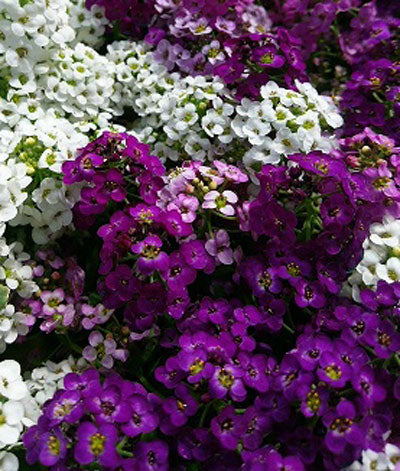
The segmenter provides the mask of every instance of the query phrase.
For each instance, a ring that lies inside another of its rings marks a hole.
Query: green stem
[[[292,334],[295,334],[295,332],[292,328],[287,325],[288,324],[283,323],[283,327],[289,332]]]
[[[199,426],[200,427],[202,427],[205,421],[205,419],[210,408],[212,404],[211,402],[205,406],[200,419]]]

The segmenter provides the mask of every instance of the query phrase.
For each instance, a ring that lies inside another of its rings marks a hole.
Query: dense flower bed
[[[269,2],[249,0],[0,0],[0,353],[0,470],[105,471],[400,471],[400,155],[399,4],[383,0],[290,0]]]

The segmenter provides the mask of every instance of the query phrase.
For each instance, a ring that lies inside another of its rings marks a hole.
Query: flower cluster
[[[277,83],[271,81],[261,88],[261,100],[251,100],[245,98],[239,102],[231,97],[219,79],[199,76],[180,79],[178,74],[168,72],[167,68],[153,63],[149,50],[141,43],[133,44],[126,42],[117,42],[108,47],[108,56],[117,66],[117,80],[123,87],[122,101],[131,107],[142,118],[133,124],[133,130],[136,136],[153,146],[155,153],[163,159],[178,160],[211,160],[222,156],[232,163],[243,160],[247,166],[271,162],[276,163],[284,156],[300,151],[305,152],[318,149],[328,152],[337,144],[332,130],[340,127],[343,121],[330,97],[320,96],[310,84],[296,81],[297,91],[279,87]]]
[[[266,9],[252,0],[248,1],[241,0],[234,2],[194,1],[172,2],[149,1],[141,4],[137,2],[120,2],[117,6],[103,0],[87,0],[87,6],[97,5],[104,7],[106,17],[112,22],[116,23],[119,31],[139,40],[146,32],[145,41],[153,47],[153,59],[163,65],[170,71],[178,71],[182,74],[219,76],[227,85],[237,87],[238,96],[257,96],[260,86],[272,79],[286,85],[292,85],[294,78],[306,79],[306,65],[299,41],[286,29],[280,26],[277,30],[271,31],[272,24]],[[138,17],[146,20],[143,26]]]
[[[400,461],[400,449],[396,445],[388,443],[385,447],[383,452],[378,453],[372,450],[363,451],[362,456],[361,462],[357,461],[349,467],[348,466],[347,471],[369,471],[372,469],[382,469],[393,471],[395,471],[398,466],[396,466]]]
[[[49,360],[41,366],[34,369],[30,372],[29,377],[25,381],[30,395],[38,406],[42,407],[45,402],[53,397],[56,391],[62,389],[64,377],[68,374],[73,372],[77,373],[87,369],[87,363],[81,359],[77,361],[70,355],[67,359],[57,363],[52,362]]]
[[[400,258],[399,25],[397,2],[370,0],[289,0],[269,2],[249,0],[0,0],[0,355],[0,468],[11,471],[39,468],[54,471],[338,471],[399,471],[400,409]]]
[[[18,470],[18,460],[15,455],[5,451],[19,442],[24,426],[30,426],[34,424],[37,419],[39,412],[30,396],[26,385],[21,376],[21,367],[15,360],[5,360],[0,363],[0,397],[1,401],[0,412],[0,463],[5,470],[11,469]]]
[[[29,299],[39,289],[34,280],[34,274],[32,269],[28,263],[30,256],[22,250],[22,246],[18,241],[8,246],[4,238],[0,238],[0,351],[4,352],[7,344],[13,343],[17,339],[18,335],[25,335],[28,331],[25,321],[25,317],[16,306],[17,299]]]
[[[74,206],[75,225],[101,239],[98,290],[106,307],[118,312],[127,343],[118,346],[111,326],[106,336],[94,326],[82,354],[91,363],[110,370],[121,361],[128,367],[141,356],[140,380],[148,392],[155,392],[169,404],[171,390],[194,417],[203,417],[200,428],[194,427],[191,433],[206,440],[217,439],[213,455],[190,452],[180,444],[180,436],[187,433],[187,420],[164,415],[160,421],[160,434],[176,438],[170,443],[179,462],[198,460],[209,470],[216,460],[224,460],[240,447],[244,452],[233,460],[232,469],[251,469],[260,459],[277,467],[292,463],[300,470],[322,463],[327,470],[343,467],[357,459],[365,448],[379,449],[397,416],[390,409],[397,399],[393,370],[377,371],[369,363],[389,361],[400,347],[400,336],[391,320],[396,309],[398,284],[379,286],[382,291],[362,293],[363,309],[339,297],[343,281],[360,260],[365,237],[385,214],[387,196],[370,168],[355,167],[345,143],[331,155],[320,152],[288,155],[289,165],[265,165],[256,176],[260,188],[254,195],[248,174],[242,169],[215,159],[212,166],[193,161],[167,171],[158,158],[149,154],[149,148],[127,133],[106,133],[78,152],[76,160],[63,163],[65,185],[82,184],[80,201]],[[313,444],[306,457],[285,424],[296,422],[295,432],[307,430],[308,442]],[[286,350],[265,337],[285,331],[297,337],[288,340],[291,349]],[[164,362],[154,369],[154,378],[145,379],[142,372],[164,353]],[[270,434],[286,444],[279,454],[262,438]],[[83,429],[102,435],[98,424],[84,425]],[[112,443],[126,442],[110,429]],[[212,274],[213,281],[207,290],[203,281]],[[319,424],[319,430],[306,427],[309,420]],[[149,342],[149,349],[141,354],[139,345]],[[381,303],[388,319],[382,320],[379,313]],[[125,450],[115,446],[119,456],[125,457]],[[390,210],[396,212],[396,193]],[[308,323],[308,316],[315,316],[315,323]],[[115,448],[104,450],[108,458]],[[98,461],[107,469],[114,465]],[[67,448],[60,437],[60,450]],[[173,409],[161,408],[172,415]]]

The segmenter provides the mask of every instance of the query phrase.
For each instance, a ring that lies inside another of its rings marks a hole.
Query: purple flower
[[[63,180],[66,186],[67,185],[71,185],[77,182],[79,182],[83,180],[83,179],[80,172],[79,166],[77,161],[67,161],[62,164],[62,171],[64,175]]]
[[[93,181],[97,190],[100,201],[104,203],[109,201],[110,199],[116,202],[120,202],[124,200],[126,196],[126,191],[124,187],[125,182],[124,181],[123,175],[119,170],[115,169],[109,169],[105,174],[101,174],[97,173],[93,178]]]
[[[203,378],[208,379],[213,375],[214,371],[214,367],[207,360],[207,353],[202,349],[198,348],[191,352],[181,351],[178,355],[178,361],[180,366],[182,370],[189,373],[188,382],[192,384],[200,382]]]
[[[164,213],[162,217],[162,221],[164,224],[169,234],[174,236],[177,238],[189,236],[193,231],[191,225],[183,221],[181,214],[176,210],[171,210]]]
[[[78,421],[84,415],[84,410],[80,395],[78,391],[68,391],[60,390],[45,410],[45,414],[52,424],[58,424],[62,422],[73,423]]]
[[[144,226],[150,226],[155,223],[159,222],[160,218],[161,211],[158,207],[154,206],[147,205],[147,204],[140,203],[134,207],[129,208],[129,213],[132,217],[139,225]]]
[[[244,431],[244,424],[240,417],[236,415],[234,408],[231,406],[227,406],[220,412],[218,416],[213,418],[211,422],[211,430],[214,435],[226,449],[233,450],[237,447],[238,442]]]
[[[230,311],[231,306],[227,301],[223,300],[213,300],[205,296],[201,302],[198,312],[197,316],[201,321],[205,322],[209,321],[215,324],[220,325],[224,324],[227,316]]]
[[[40,298],[44,304],[42,308],[43,313],[49,316],[54,314],[59,306],[65,299],[65,294],[63,289],[58,288],[53,291],[43,291],[40,296]]]
[[[168,263],[168,267],[166,271],[162,272],[163,277],[167,282],[170,289],[175,290],[181,288],[190,284],[196,279],[196,270],[188,265],[183,257],[180,252],[174,252],[169,256]]]
[[[156,429],[159,423],[159,418],[150,402],[146,400],[145,396],[134,394],[124,401],[127,404],[129,412],[129,419],[123,424],[121,426],[122,431],[129,437],[135,437],[143,433],[150,433]]]
[[[300,279],[295,282],[296,293],[295,296],[295,300],[297,305],[302,308],[309,306],[319,309],[325,305],[326,300],[324,295],[319,284],[317,283],[309,283],[302,279]]]
[[[92,395],[93,391],[96,391],[100,389],[100,383],[99,374],[97,370],[93,369],[88,369],[81,374],[73,373],[67,374],[64,378],[64,389],[72,391],[78,391],[80,395],[84,398]]]
[[[310,384],[312,380],[312,374],[303,371],[298,361],[296,355],[292,352],[288,352],[282,361],[279,370],[275,376],[274,389],[281,392],[289,400],[294,400],[298,395],[299,388],[306,384]]]
[[[184,429],[178,439],[178,454],[187,460],[194,460],[202,462],[206,460],[212,453],[213,438],[207,429],[198,428],[196,429]]]
[[[187,264],[197,270],[201,270],[205,268],[207,264],[207,254],[205,249],[204,242],[196,239],[182,243],[180,246],[180,251],[184,257]]]
[[[237,167],[233,165],[228,165],[221,161],[215,160],[214,159],[213,163],[216,168],[221,176],[235,184],[243,183],[248,182],[249,178],[246,173],[245,173]]]
[[[243,64],[236,54],[236,56],[230,58],[220,65],[217,65],[214,69],[214,74],[220,77],[225,83],[230,84],[235,82],[239,78],[240,78],[245,68]],[[228,27],[230,23],[234,26],[234,22],[227,22],[225,21],[224,23],[218,22],[217,28],[219,27],[220,29]]]
[[[276,270],[267,266],[259,260],[249,256],[244,262],[240,268],[241,273],[252,289],[254,294],[259,297],[263,296],[268,293],[280,293],[282,286],[282,284],[277,275]]]
[[[192,396],[189,391],[187,387],[181,384],[174,391],[176,398],[167,398],[164,402],[162,406],[164,411],[168,414],[170,420],[173,426],[180,427],[184,425],[188,421],[189,417],[193,416],[196,412],[198,407],[196,400]]]
[[[282,457],[279,453],[275,451],[271,451],[266,457],[266,462],[265,460],[266,468],[264,468],[269,470],[267,471],[279,471],[283,470],[288,471],[304,471],[304,466],[301,461],[300,458],[293,456],[286,457]]]
[[[262,413],[256,408],[251,406],[246,409],[241,419],[244,431],[241,439],[245,448],[248,450],[254,450],[258,448],[261,444],[263,440],[263,437],[269,429],[271,425],[271,421],[270,417]]]
[[[113,466],[118,457],[116,451],[116,444],[118,433],[116,428],[110,424],[106,424],[97,426],[90,422],[84,422],[80,424],[76,433],[77,442],[74,448],[74,457],[77,462],[82,465],[87,465],[91,463],[96,462],[103,466]]]
[[[375,377],[374,369],[366,365],[351,379],[352,384],[354,388],[362,397],[365,404],[372,407],[376,402],[382,402],[386,397],[386,389],[381,385]]]
[[[99,304],[93,307],[88,304],[83,304],[81,308],[81,313],[83,316],[81,323],[82,327],[87,330],[90,330],[97,325],[106,323],[109,320],[113,313],[113,310],[107,309],[101,304]]]
[[[128,421],[131,415],[131,411],[129,405],[128,406],[124,400],[122,403],[121,390],[115,385],[104,387],[101,390],[85,398],[85,406],[87,410],[96,416],[96,420],[99,424],[111,422],[111,423],[115,422],[119,423]]]
[[[172,318],[177,319],[182,318],[186,310],[190,304],[190,298],[186,287],[183,287],[173,291],[169,290],[167,294],[167,305],[168,305],[167,309],[168,313]]]
[[[308,335],[304,335],[299,337],[298,344],[298,358],[301,365],[306,371],[311,371],[317,368],[320,358],[323,352],[332,350],[332,345],[331,341],[327,337],[323,335],[319,335],[315,337],[312,337]]]
[[[165,365],[156,368],[155,372],[155,376],[157,380],[165,385],[166,387],[171,389],[176,387],[184,376],[185,376],[180,367],[179,368],[179,363],[177,359],[173,357],[167,358],[167,360]]]
[[[258,354],[251,356],[244,353],[240,353],[238,357],[241,367],[245,371],[243,378],[244,383],[248,386],[253,388],[259,392],[264,394],[268,390],[270,385],[269,380],[266,374],[267,367],[268,363],[266,356],[262,354]]]
[[[377,356],[381,358],[389,358],[393,352],[399,351],[400,347],[400,334],[395,330],[393,325],[389,321],[385,320],[380,322],[376,328],[368,329],[365,335],[365,340],[367,344],[373,348]]]
[[[355,421],[356,415],[356,409],[353,403],[343,399],[336,407],[334,410],[327,412],[323,418],[323,422],[328,430],[325,440],[326,445],[330,451],[336,454],[342,453],[347,443],[354,445],[361,445],[363,441],[363,432]]]
[[[50,433],[45,433],[40,436],[38,446],[40,450],[39,455],[39,459],[40,463],[46,466],[53,466],[60,461],[64,460],[67,454],[67,442],[64,437],[60,429],[56,428]]]
[[[319,360],[319,364],[318,375],[321,380],[324,381],[334,388],[342,388],[351,377],[352,373],[352,369],[344,362],[342,360],[338,354],[330,351],[324,351]]]
[[[243,371],[236,366],[227,364],[222,367],[216,368],[212,377],[209,381],[209,389],[212,396],[220,400],[230,394],[233,400],[240,402],[246,398],[247,393],[242,381]]]
[[[115,293],[118,298],[122,301],[129,301],[133,296],[136,287],[131,268],[127,265],[119,265],[115,270],[107,275],[105,283],[108,289]]]
[[[167,445],[162,440],[157,440],[150,442],[139,442],[136,447],[134,451],[140,465],[140,469],[143,471],[168,471],[169,468],[168,461],[169,450]]]
[[[102,156],[94,153],[90,153],[83,154],[76,159],[76,163],[79,170],[80,178],[90,182],[92,176],[95,175],[96,171],[95,168],[99,167],[103,164],[104,160]],[[68,166],[64,167],[68,169]],[[68,185],[69,183],[64,182]]]
[[[205,247],[208,253],[217,259],[221,263],[225,265],[229,265],[233,263],[233,252],[230,246],[230,240],[228,232],[223,229],[219,229],[214,235],[214,237],[206,241]]]
[[[117,345],[111,334],[111,336],[104,337],[99,331],[92,331],[89,336],[89,346],[84,347],[82,354],[87,361],[94,362],[97,358],[105,368],[110,369],[114,366],[114,359],[124,362],[127,358],[128,354],[127,350],[121,349],[116,349]]]
[[[314,385],[304,385],[298,388],[298,396],[301,401],[301,411],[304,415],[306,417],[310,418],[316,415],[320,416],[324,415],[328,408],[329,392],[326,388],[318,387]]]
[[[254,50],[251,56],[251,59],[263,68],[279,68],[283,66],[285,62],[285,60],[283,56],[276,53],[278,52],[276,47],[272,45],[268,45]]]
[[[155,235],[149,235],[142,241],[135,244],[131,247],[132,252],[140,255],[137,264],[138,269],[145,275],[151,275],[155,270],[164,271],[168,266],[168,257],[166,253],[160,250],[163,244],[160,238]]]
[[[197,198],[193,196],[191,196],[181,193],[167,206],[167,210],[178,210],[182,216],[182,220],[186,223],[192,223],[196,218],[196,212],[199,206],[199,202]]]
[[[332,223],[337,223],[343,225],[345,225],[351,222],[354,216],[354,209],[349,205],[347,200],[342,194],[337,194],[330,197],[323,202],[320,210],[322,219],[325,225]]]

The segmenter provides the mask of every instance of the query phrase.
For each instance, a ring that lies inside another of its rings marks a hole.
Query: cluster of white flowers
[[[63,188],[60,176],[62,162],[74,158],[76,150],[86,145],[97,130],[108,129],[112,116],[117,113],[119,96],[114,87],[114,72],[108,60],[97,53],[93,47],[101,45],[107,21],[101,8],[94,5],[90,11],[85,9],[85,0],[0,0],[0,227],[6,222],[14,226],[28,224],[32,225],[34,241],[40,244],[58,236],[72,221],[71,209],[78,197],[78,190],[74,188]]]
[[[95,117],[99,112],[112,111],[114,115],[121,114],[123,110],[119,104],[120,96],[115,90],[114,81],[114,66],[105,57],[99,54],[92,48],[79,42],[74,48],[66,47],[55,51],[47,64],[45,73],[41,75],[38,81],[38,85],[43,91],[46,98],[53,104],[61,108],[63,112],[75,118]]]
[[[0,223],[8,222],[16,216],[18,208],[24,202],[27,197],[26,191],[24,191],[31,182],[31,178],[26,173],[26,167],[24,163],[18,162],[15,158],[11,158],[4,162],[0,162]]]
[[[33,279],[33,271],[30,265],[26,263],[30,258],[28,254],[24,252],[22,245],[18,242],[8,245],[4,238],[0,238],[0,353],[4,352],[7,344],[13,343],[17,339],[18,335],[27,335],[28,329],[25,323],[25,315],[21,312],[16,311],[15,307],[11,302],[11,296],[15,293],[24,298],[28,298],[39,289]]]
[[[361,460],[354,463],[344,471],[396,471],[400,470],[400,448],[392,444],[386,444],[384,451],[379,453],[372,450],[363,450]]]
[[[299,152],[307,153],[313,150],[320,150],[328,153],[338,144],[332,131],[342,126],[343,120],[331,98],[319,95],[310,83],[301,83],[296,80],[297,92],[280,87],[273,80],[261,88],[261,97],[264,99],[259,102],[243,99],[241,104],[236,109],[236,115],[232,122],[232,128],[236,136],[249,142],[252,146],[246,153],[243,159],[246,166],[250,167],[268,163],[278,163],[283,155],[287,155]]]
[[[381,223],[373,223],[370,228],[370,233],[363,245],[364,251],[362,259],[348,279],[344,287],[345,294],[352,296],[355,301],[360,302],[360,289],[367,288],[375,289],[379,280],[383,280],[388,283],[392,283],[396,281],[400,281],[400,219],[394,219],[391,215],[386,215]]]
[[[24,427],[28,427],[36,423],[41,411],[39,410],[29,393],[28,388],[21,375],[21,367],[15,360],[5,360],[0,363],[0,465],[0,469],[18,471],[18,459],[12,454],[8,450],[20,442],[21,437]]]
[[[31,396],[39,408],[49,399],[54,396],[54,393],[58,390],[63,388],[63,382],[64,378],[68,373],[75,372],[81,372],[87,368],[87,362],[82,358],[76,361],[71,355],[69,358],[59,363],[55,363],[48,361],[42,366],[33,370],[26,381],[27,386]]]
[[[181,78],[178,73],[169,73],[165,67],[154,62],[151,52],[145,44],[126,41],[118,41],[109,46],[107,57],[115,66],[117,88],[124,106],[131,106],[140,117],[139,121],[131,123],[134,133],[141,139],[153,145],[156,154],[162,158],[171,160],[186,159],[204,160],[222,156],[228,160],[242,160],[250,168],[266,163],[278,163],[282,157],[291,153],[315,150],[329,151],[338,144],[332,132],[344,122],[331,98],[321,95],[309,84],[296,82],[299,93],[280,87],[271,81],[261,89],[262,101],[243,99],[240,104],[236,103],[220,80],[216,77],[208,78],[201,76]]]
[[[22,7],[19,2],[14,0],[0,0],[0,75],[2,87],[2,98],[0,102],[0,119],[12,127],[19,115],[33,120],[37,119],[44,111],[45,104],[43,100],[50,93],[48,81],[54,86],[58,76],[63,76],[65,81],[70,80],[67,72],[70,67],[77,69],[81,61],[90,54],[82,43],[92,46],[99,44],[104,31],[104,26],[107,22],[100,8],[94,7],[90,12],[85,9],[84,0],[27,0]],[[57,65],[66,69],[64,75],[56,73]],[[88,46],[94,57],[97,53]],[[61,64],[55,64],[57,56]]]

